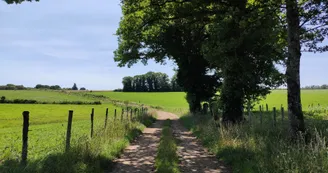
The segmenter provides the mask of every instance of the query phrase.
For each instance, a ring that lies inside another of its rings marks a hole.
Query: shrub
[[[80,90],[84,90],[83,91],[87,89],[85,87],[81,87]]]
[[[5,102],[6,98],[5,96],[2,96],[0,100],[1,102]]]

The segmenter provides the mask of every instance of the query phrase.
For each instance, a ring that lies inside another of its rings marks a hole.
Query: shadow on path
[[[178,120],[177,116],[173,119],[172,124],[173,132],[175,137],[178,141],[177,146],[178,144],[178,154],[180,162],[179,164],[179,168],[181,172],[192,173],[192,172],[199,173],[229,173],[233,171],[226,167],[224,163],[218,160],[214,155],[210,154],[192,134],[192,133],[182,126]],[[166,113],[167,114],[172,114],[169,116],[174,116],[174,114]]]
[[[165,114],[158,114],[157,121],[152,125],[148,128],[144,129],[143,134],[138,138],[132,142],[130,146],[125,149],[122,155],[118,159],[114,160],[115,167],[112,173],[150,173],[155,171],[155,158],[156,156],[161,134],[163,122],[168,118]]]
[[[115,167],[112,173],[148,173],[155,172],[155,158],[157,153],[157,149],[160,141],[160,137],[164,120],[168,119],[172,119],[172,127],[175,138],[178,139],[178,154],[180,161],[179,166],[180,172],[185,173],[230,173],[231,171],[220,161],[213,155],[209,154],[203,147],[199,141],[185,128],[182,126],[178,120],[178,116],[174,114],[161,111],[157,111],[157,120],[151,127],[144,130],[143,135],[138,138],[128,147],[124,151],[120,158],[114,160]]]

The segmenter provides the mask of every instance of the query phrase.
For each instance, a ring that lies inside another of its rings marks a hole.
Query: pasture
[[[0,90],[0,97],[3,96],[10,100],[17,99],[27,99],[41,101],[46,101],[50,102],[59,101],[98,101],[91,98],[79,96],[80,95],[71,94],[68,92],[61,91],[41,90]]]
[[[160,107],[168,111],[173,111],[180,109],[184,110],[188,109],[188,104],[185,99],[185,92],[166,92],[154,93],[134,92],[128,93],[130,92],[109,92],[102,91],[100,92],[92,92],[92,94],[103,95],[113,100],[128,101],[148,105],[156,107]],[[328,107],[328,90],[302,90],[301,93],[303,109],[305,111],[309,110],[308,105],[312,104],[316,107],[319,103],[321,107]],[[279,108],[282,104],[287,109],[287,90],[273,90],[268,96],[260,101],[254,109],[258,109],[258,105],[263,105],[268,104],[271,111],[273,106]]]
[[[57,105],[49,104],[45,105],[41,104],[0,104],[0,166],[2,160],[11,159],[19,159],[21,150],[22,112],[25,111],[30,111],[29,151],[28,159],[31,161],[44,158],[54,153],[62,153],[64,148],[64,142],[66,131],[68,110],[74,110],[72,130],[72,145],[77,146],[81,137],[88,137],[90,134],[90,117],[91,109],[95,108],[95,129],[100,129],[104,127],[105,111],[109,107],[109,116],[113,117],[114,109],[118,109],[117,116],[121,116],[121,108],[111,104],[112,99],[127,103],[136,103],[163,109],[167,111],[182,114],[188,110],[188,104],[185,99],[185,92],[179,92],[143,93],[130,93],[103,91],[84,92],[86,91],[71,92],[36,90],[14,91],[5,91],[1,90],[0,96],[4,96],[8,99],[31,99],[39,101],[102,101],[103,105]],[[322,109],[328,107],[328,90],[302,90],[302,102],[304,111],[309,111],[308,105],[314,104],[315,106],[319,103]],[[282,104],[286,111],[287,99],[287,94],[286,90],[275,90],[258,104],[264,105],[268,103],[270,110],[275,106],[278,111]],[[125,135],[126,131],[120,131],[121,138]],[[126,141],[119,146],[123,148],[127,143]],[[136,128],[140,129],[143,127],[135,124]],[[116,147],[115,151],[117,154],[118,150]],[[320,116],[326,116],[321,113]],[[254,109],[258,109],[257,105]],[[107,157],[115,157],[111,155]]]
[[[90,118],[91,108],[95,109],[94,125],[96,130],[104,126],[105,114],[106,108],[109,108],[109,116],[114,116],[114,109],[118,109],[118,114],[122,113],[120,109],[111,105],[42,105],[0,104],[0,150],[5,156],[0,155],[0,159],[6,157],[14,158],[18,157],[21,145],[22,116],[22,112],[26,110],[30,111],[30,121],[29,144],[30,145],[29,152],[29,159],[36,159],[45,156],[51,152],[57,152],[63,149],[68,117],[68,110],[74,110],[72,132],[73,141],[84,135],[90,135]],[[8,155],[10,151],[11,156]]]
[[[1,162],[9,159],[18,160],[20,159],[22,140],[22,111],[30,111],[30,118],[28,156],[29,162],[39,161],[48,156],[54,154],[62,153],[65,147],[65,142],[68,114],[68,110],[74,110],[72,128],[72,135],[71,142],[73,148],[82,143],[78,140],[84,139],[84,141],[90,137],[90,125],[91,127],[90,117],[91,111],[94,107],[94,128],[95,132],[104,127],[106,108],[108,108],[109,121],[112,121],[115,109],[117,109],[117,117],[120,117],[121,113],[121,108],[108,103],[104,103],[101,105],[76,105],[30,104],[0,104],[0,173],[1,171]],[[29,90],[21,91],[4,91],[0,91],[0,96],[4,96],[8,99],[31,99],[39,101],[94,101],[98,99],[90,97],[85,97],[71,93],[55,91]],[[143,127],[135,123],[132,129],[128,128],[120,131],[120,136],[116,137],[118,141],[121,141],[119,148],[112,148],[114,154],[120,151],[120,148],[124,148],[128,143],[124,138],[125,135],[135,128],[142,130]],[[113,153],[107,153],[107,157],[113,157]],[[108,127],[112,125],[112,123],[108,123]]]
[[[120,92],[101,91],[97,92],[92,92],[91,94],[99,95],[103,95],[113,100],[127,101],[150,106],[163,108],[165,110],[174,112],[178,110],[185,110],[188,108],[188,104],[185,99],[185,95],[187,95],[183,92]]]

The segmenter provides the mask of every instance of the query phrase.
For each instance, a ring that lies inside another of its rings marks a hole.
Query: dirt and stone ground
[[[157,148],[159,144],[162,127],[164,120],[168,119],[172,119],[172,127],[174,135],[178,140],[178,154],[180,161],[179,166],[180,172],[193,173],[191,172],[200,173],[230,173],[231,171],[221,162],[213,155],[209,154],[202,146],[198,140],[186,129],[179,123],[177,115],[170,113],[161,111],[157,111],[157,121],[151,126],[143,131],[143,134],[128,147],[124,151],[122,155],[118,159],[114,160],[115,164],[115,167],[112,173],[148,173],[155,172],[155,159],[157,151]]]

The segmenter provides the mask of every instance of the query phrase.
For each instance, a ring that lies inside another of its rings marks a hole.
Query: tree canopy
[[[293,131],[304,131],[304,122],[301,108],[300,93],[300,79],[299,75],[301,51],[322,52],[328,49],[326,45],[319,44],[327,37],[328,31],[328,2],[324,0],[304,0],[300,1],[294,0],[264,0],[216,1],[212,0],[206,1],[196,0],[192,1],[180,0],[157,0],[153,1],[145,0],[126,0],[121,2],[123,15],[117,34],[119,38],[119,46],[115,53],[115,61],[119,62],[119,66],[131,66],[140,61],[147,65],[147,60],[152,59],[160,63],[164,63],[166,59],[172,59],[177,65],[177,81],[187,93],[187,98],[191,112],[198,112],[201,101],[208,101],[219,90],[220,107],[223,112],[223,121],[235,123],[243,120],[241,107],[248,101],[253,101],[269,93],[271,88],[287,83],[288,93],[289,116]],[[286,66],[286,74],[281,74],[276,67],[277,63]]]
[[[177,91],[182,91],[182,89],[177,82],[177,80],[176,73],[171,80],[171,83],[167,74],[158,72],[148,72],[148,73],[141,75],[137,75],[133,77],[129,76],[124,77],[122,81],[123,87],[123,92],[158,92]]]

